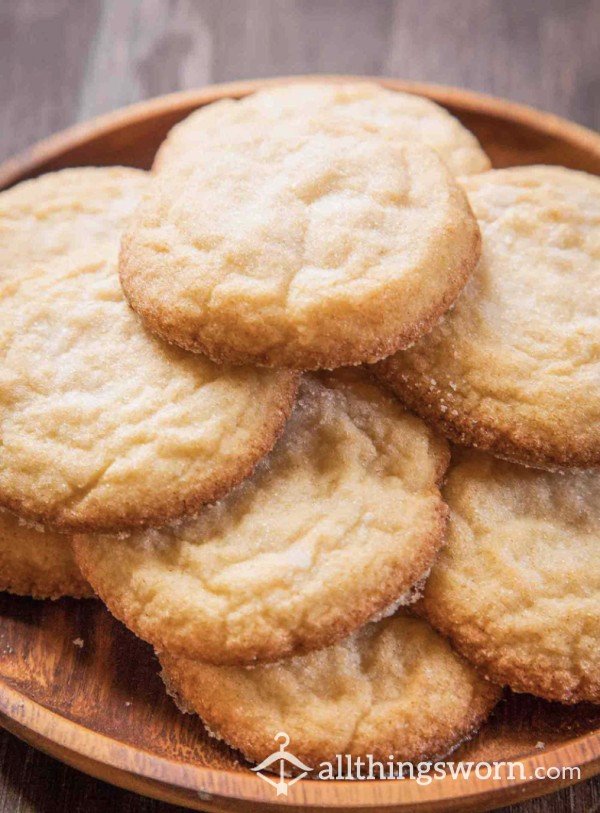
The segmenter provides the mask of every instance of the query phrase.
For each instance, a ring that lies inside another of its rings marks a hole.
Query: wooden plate
[[[528,697],[508,694],[482,732],[452,756],[454,761],[518,759],[524,768],[515,771],[516,779],[447,778],[420,785],[416,781],[322,782],[307,779],[297,782],[286,796],[275,796],[275,789],[249,771],[241,756],[208,737],[197,718],[179,713],[165,692],[152,649],[129,633],[96,601],[39,602],[0,593],[0,721],[10,731],[65,762],[102,779],[147,795],[200,810],[254,811],[277,807],[289,810],[333,808],[358,810],[421,811],[482,810],[556,790],[574,780],[568,777],[555,780],[535,778],[536,769],[579,767],[581,780],[600,770],[600,707],[582,705],[569,708]],[[41,143],[0,167],[0,188],[58,167],[92,164],[124,164],[148,168],[156,149],[170,127],[196,107],[226,96],[243,96],[278,79],[222,85],[158,98],[72,128]],[[483,95],[441,87],[379,80],[389,88],[419,92],[446,106],[477,134],[496,166],[535,163],[556,163],[600,174],[600,136],[557,117]]]

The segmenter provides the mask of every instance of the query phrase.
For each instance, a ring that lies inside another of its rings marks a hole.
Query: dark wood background
[[[546,109],[599,130],[600,126],[600,77],[599,64],[600,0],[0,0],[0,161],[44,137],[75,122],[151,96],[220,81],[277,75],[327,72],[383,75],[462,86],[491,93]],[[0,731],[0,813],[174,813],[175,808],[122,791],[77,773]],[[600,778],[509,810],[513,813],[593,813],[600,810]]]

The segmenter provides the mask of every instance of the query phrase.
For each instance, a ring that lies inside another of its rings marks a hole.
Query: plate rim
[[[450,777],[425,785],[417,785],[416,780],[371,780],[364,782],[302,780],[294,785],[301,793],[276,799],[269,784],[261,784],[257,775],[221,768],[190,765],[162,756],[96,731],[45,706],[10,684],[6,679],[0,678],[0,724],[25,742],[77,769],[109,783],[168,802],[203,810],[232,811],[231,803],[240,803],[236,810],[245,810],[244,804],[264,804],[275,810],[287,811],[328,809],[357,811],[369,809],[447,811],[460,804],[460,810],[488,809],[492,806],[544,795],[584,780],[600,771],[600,731],[579,736],[557,747],[512,759],[512,763],[522,765],[525,779],[511,780],[454,779]],[[534,778],[535,768],[546,769],[563,766],[578,767],[582,774],[578,780]]]
[[[293,795],[275,800],[272,789],[256,776],[222,768],[195,766],[164,757],[94,730],[42,705],[0,676],[0,724],[21,739],[56,758],[95,777],[127,789],[168,802],[206,810],[240,810],[255,810],[257,804],[288,811],[327,809],[367,809],[444,811],[482,809],[544,795],[576,782],[569,780],[534,779],[486,781],[477,778],[441,780],[424,786],[411,782],[373,780],[362,782],[304,780],[297,783]],[[154,97],[78,123],[36,143],[0,165],[0,190],[37,173],[46,163],[90,140],[144,121],[160,113],[185,111],[225,97],[241,97],[263,87],[300,81],[374,81],[390,89],[421,94],[441,104],[518,123],[551,137],[559,137],[600,159],[600,134],[582,125],[526,105],[479,92],[437,84],[408,82],[388,77],[335,74],[312,74],[222,83]],[[555,748],[514,759],[523,766],[526,777],[539,768],[569,766],[581,768],[580,781],[600,772],[600,730],[577,737]]]
[[[127,125],[143,122],[152,115],[169,110],[174,113],[194,106],[198,107],[226,97],[242,97],[265,87],[302,81],[313,82],[324,81],[337,83],[363,81],[372,81],[392,90],[422,95],[444,106],[449,105],[503,119],[509,118],[523,126],[533,128],[549,136],[568,140],[572,145],[591,152],[600,160],[600,134],[585,126],[537,108],[488,94],[440,84],[406,81],[382,76],[339,74],[309,74],[263,78],[214,84],[196,89],[179,91],[150,98],[100,115],[75,124],[35,143],[0,164],[0,191],[35,172],[36,168],[60,156],[63,152],[75,148],[91,136],[102,137]]]

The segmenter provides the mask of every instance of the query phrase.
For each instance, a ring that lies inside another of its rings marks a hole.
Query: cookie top
[[[451,509],[447,542],[425,587],[424,607],[433,624],[450,637],[457,648],[495,682],[508,684],[515,690],[566,703],[585,701],[600,703],[600,473],[591,470],[553,473],[528,469],[470,450],[464,450],[451,470],[443,493]]]
[[[125,232],[120,259],[121,282],[128,300],[151,330],[186,349],[204,353],[216,361],[305,369],[331,368],[379,359],[409,344],[431,329],[463,288],[479,256],[480,233],[463,192],[438,156],[428,148],[396,143],[347,121],[341,125],[323,117],[238,131],[226,144],[207,144],[190,163],[158,176]]]
[[[61,531],[119,531],[140,526],[158,525],[196,510],[204,503],[220,496],[249,473],[258,459],[270,449],[293,403],[297,383],[295,374],[245,368],[223,369],[204,358],[166,345],[145,330],[122,296],[116,269],[120,228],[146,185],[146,175],[134,169],[70,169],[22,185],[19,208],[6,210],[0,225],[8,243],[16,232],[20,253],[28,251],[24,231],[29,228],[32,262],[24,275],[18,271],[27,261],[17,250],[16,274],[0,284],[0,505],[26,518]],[[60,222],[60,212],[67,223],[74,216],[83,232],[70,249],[69,228],[45,262],[37,242],[44,239],[45,229],[38,226],[51,213],[52,223]],[[109,217],[103,207],[111,194],[115,197]],[[96,214],[91,202],[98,189],[101,203]],[[98,239],[90,238],[97,224]],[[79,190],[68,196],[64,190]]]
[[[16,286],[20,280],[30,275],[42,282],[42,268],[79,253],[84,257],[96,252],[105,257],[107,245],[114,246],[123,227],[125,219],[139,201],[142,187],[146,184],[145,175],[121,168],[87,168],[47,174],[19,184],[0,194],[0,284],[4,286],[11,283]]]
[[[542,468],[600,465],[600,229],[600,178],[567,169],[541,166],[498,170],[463,179],[483,234],[483,253],[479,266],[454,308],[440,325],[413,348],[379,364],[375,371],[408,405],[447,434],[456,443],[475,446],[507,459]]]
[[[248,669],[233,666],[219,667],[161,652],[160,659],[167,688],[201,716],[210,732],[241,751],[250,761],[259,762],[277,750],[276,735],[283,730],[290,737],[290,750],[316,772],[321,761],[334,761],[337,754],[360,756],[372,754],[375,760],[416,761],[441,757],[471,735],[487,717],[500,697],[500,689],[479,676],[473,667],[452,650],[448,642],[430,628],[426,621],[402,614],[368,625],[330,648],[275,664]]]
[[[9,512],[0,510],[0,590],[37,599],[57,599],[64,596],[79,598],[92,597],[94,593],[76,565],[72,550],[70,537],[31,527]]]
[[[269,661],[328,645],[400,601],[410,600],[405,594],[429,569],[442,542],[446,511],[437,485],[448,463],[448,448],[417,418],[410,415],[359,372],[346,370],[318,378],[308,375],[301,383],[299,401],[276,447],[248,479],[222,501],[205,509],[194,521],[158,531],[141,532],[122,539],[106,536],[76,536],[75,549],[79,566],[111,611],[136,633],[160,649],[216,663],[250,664],[256,660]]]
[[[172,128],[156,155],[153,169],[160,171],[172,168],[179,161],[187,162],[192,151],[203,148],[208,140],[225,142],[231,127],[259,127],[282,120],[303,119],[311,115],[325,113],[334,120],[349,121],[363,126],[366,130],[383,133],[393,140],[426,145],[436,150],[453,173],[461,175],[482,172],[490,168],[490,161],[473,134],[443,108],[430,100],[417,95],[389,90],[370,82],[344,83],[320,82],[296,82],[278,86],[270,87],[237,101],[226,99],[199,109]]]

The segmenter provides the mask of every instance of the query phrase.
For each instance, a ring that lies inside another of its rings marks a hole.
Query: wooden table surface
[[[306,73],[375,74],[461,86],[491,93],[551,111],[600,130],[600,77],[598,51],[600,0],[0,0],[0,117],[0,160],[75,122],[159,94],[235,79]],[[0,813],[97,813],[171,813],[179,809],[123,791],[77,773],[0,731]],[[600,778],[509,810],[513,813],[590,813],[600,810]]]

